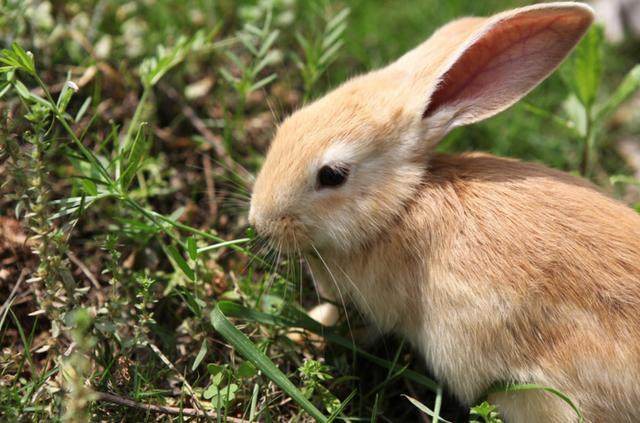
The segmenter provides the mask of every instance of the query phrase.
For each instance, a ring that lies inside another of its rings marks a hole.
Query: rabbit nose
[[[252,228],[260,235],[265,236],[269,225],[269,214],[261,208],[251,205],[249,212],[248,221]]]
[[[251,206],[249,212],[248,220],[250,224],[254,229],[258,229],[259,223],[260,223],[260,219],[258,217],[258,212],[254,206]]]

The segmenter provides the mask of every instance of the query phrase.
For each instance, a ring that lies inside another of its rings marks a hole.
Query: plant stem
[[[123,142],[120,143],[122,150],[126,149],[131,141],[134,131],[139,125],[143,109],[148,97],[151,90],[151,85],[145,85],[143,91],[142,95],[140,98],[132,119],[128,128]]]
[[[214,412],[190,408],[174,407],[160,405],[141,403],[132,400],[128,398],[118,396],[113,394],[102,392],[96,392],[98,401],[108,402],[119,405],[138,409],[156,413],[180,416],[217,418],[218,414]],[[226,417],[226,421],[237,423],[245,423],[247,420],[231,417]]]
[[[585,135],[583,144],[583,156],[581,166],[581,175],[586,178],[590,178],[592,171],[592,165],[594,157],[595,135],[593,125],[593,120],[591,116],[591,110],[587,110],[586,134]]]

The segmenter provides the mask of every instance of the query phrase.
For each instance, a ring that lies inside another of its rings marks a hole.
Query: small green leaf
[[[193,236],[188,238],[187,239],[187,244],[186,242],[187,247],[187,251],[190,258],[190,259],[195,261],[197,259],[198,253],[196,241],[194,237]]]
[[[251,86],[250,91],[255,91],[265,86],[273,81],[277,78],[277,74],[272,74],[268,76],[257,82]]]
[[[347,28],[347,23],[342,23],[331,32],[329,33],[327,37],[323,39],[322,46],[323,49],[326,49],[333,45],[343,33]]]
[[[226,368],[224,367],[222,367],[223,372],[222,370],[220,373],[218,373],[211,378],[211,385],[216,386],[214,387],[219,387],[222,382],[222,381],[225,376],[225,372]]]
[[[243,44],[245,48],[251,52],[254,56],[258,56],[258,51],[253,44],[252,38],[246,34],[245,34],[240,33],[237,38]]]
[[[210,375],[214,376],[224,371],[226,367],[212,363],[211,363],[207,365],[207,371],[208,371]]]
[[[191,281],[195,281],[195,272],[191,269],[186,261],[182,255],[178,252],[177,248],[173,245],[167,245],[164,249],[166,253],[169,257],[179,268]]]
[[[635,185],[640,186],[640,180],[637,179],[631,176],[625,175],[613,175],[609,177],[609,180],[611,184],[616,184],[618,183]]]
[[[339,40],[323,53],[319,60],[319,64],[324,66],[328,66],[337,56],[337,51],[341,48],[344,43],[344,40]]]
[[[20,81],[15,81],[14,85],[17,92],[23,99],[29,99],[30,97],[30,93],[27,87]]]
[[[261,57],[265,56],[279,35],[279,31],[278,30],[274,30],[267,36],[258,52],[257,57]]]
[[[67,80],[62,89],[59,95],[58,100],[56,106],[61,114],[65,113],[66,109],[74,94],[78,89],[78,87],[73,81]]]
[[[201,347],[192,365],[191,369],[192,373],[200,364],[205,357],[205,356],[207,352],[207,345],[206,340],[204,340],[201,345]]]
[[[238,69],[243,70],[244,70],[246,66],[240,57],[231,51],[226,51],[225,54],[233,63]],[[221,70],[223,69],[225,68],[221,68]]]
[[[612,113],[624,102],[640,89],[640,64],[634,67],[626,76],[611,96],[596,114],[596,120],[600,121],[608,117]]]
[[[79,122],[80,120],[84,115],[88,109],[91,103],[92,99],[92,97],[87,97],[79,109],[74,119],[75,122]]]
[[[29,90],[21,81],[17,80],[13,83],[15,88],[18,95],[24,99],[34,103],[38,103],[47,109],[52,109],[52,105],[48,101],[37,95],[29,91]]]
[[[144,122],[140,126],[133,141],[130,146],[124,146],[122,154],[128,153],[125,169],[119,178],[119,182],[123,190],[127,190],[141,166],[149,145],[149,138],[146,130],[147,126]]]
[[[92,181],[88,179],[84,178],[83,177],[80,181],[80,182],[86,194],[90,196],[97,196],[98,192],[96,184]]]
[[[213,385],[209,385],[205,391],[204,390],[203,397],[208,400],[209,400],[218,394],[218,389],[217,387]]]
[[[350,13],[350,9],[349,8],[345,8],[342,10],[333,17],[327,24],[326,30],[327,32],[331,32],[339,25],[344,22]]]
[[[588,119],[587,118],[587,111],[584,105],[575,94],[571,93],[563,103],[563,108],[574,129],[580,137],[585,137],[587,132]]]
[[[3,71],[15,70],[16,68],[20,68],[20,64],[13,56],[12,52],[8,50],[4,50],[0,51],[0,63],[2,63],[9,66],[7,66],[3,67]]]
[[[576,95],[583,105],[589,110],[594,103],[600,86],[602,70],[602,60],[603,30],[601,26],[593,25],[576,48],[574,53],[567,66],[563,68],[563,74],[565,81]]]
[[[257,407],[259,390],[260,386],[257,382],[254,386],[251,398],[250,408],[249,421],[252,422],[256,420],[257,412]],[[0,320],[0,330],[2,327],[2,323]]]
[[[239,377],[244,378],[248,378],[253,377],[256,373],[257,375],[257,370],[255,366],[250,362],[249,361],[245,361],[239,366],[236,372],[238,376]]]
[[[202,313],[202,309],[206,306],[205,302],[195,296],[191,291],[179,287],[175,289],[187,305],[192,313],[199,318]]]
[[[5,84],[0,86],[0,99],[10,90],[11,86],[11,84],[9,83],[5,83]],[[1,68],[0,71],[1,73]]]

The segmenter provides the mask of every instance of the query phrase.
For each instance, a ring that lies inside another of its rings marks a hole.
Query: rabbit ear
[[[455,127],[479,121],[494,115],[510,106],[529,92],[555,69],[579,41],[593,21],[593,11],[585,4],[566,2],[535,5],[513,10],[487,18],[466,18],[445,26],[425,43],[398,60],[393,66],[399,66],[410,73],[412,95],[426,89],[428,102],[421,101],[421,106],[415,103],[416,111],[422,109],[422,123],[428,126],[437,125],[447,131]]]

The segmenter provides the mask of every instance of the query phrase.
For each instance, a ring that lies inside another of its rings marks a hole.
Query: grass
[[[2,195],[0,199],[0,415],[6,421],[185,421],[311,421],[413,421],[431,414],[434,419],[499,421],[494,408],[480,399],[472,411],[459,405],[429,375],[420,360],[403,341],[389,336],[375,346],[357,345],[349,330],[361,326],[354,311],[334,329],[320,327],[301,312],[318,300],[302,265],[295,257],[282,257],[264,247],[247,226],[246,211],[252,177],[258,169],[276,124],[296,107],[317,97],[350,76],[391,61],[447,21],[461,15],[489,14],[524,2],[421,1],[411,5],[401,0],[296,2],[289,0],[246,2],[200,0],[135,2],[112,0],[33,3],[21,0],[0,2],[0,87]],[[562,69],[513,109],[485,123],[454,131],[440,147],[448,152],[480,149],[530,160],[587,176],[613,195],[628,197],[637,181],[615,148],[617,139],[638,135],[638,113],[621,121],[619,110],[640,85],[640,68],[634,67],[637,45],[608,46],[596,28]],[[324,337],[325,345],[292,343],[286,335],[302,328]],[[510,385],[492,389],[546,389],[553,393],[553,387]]]

